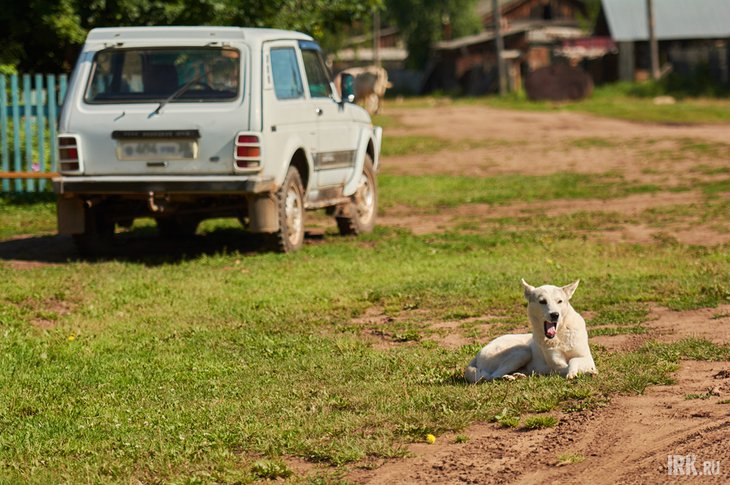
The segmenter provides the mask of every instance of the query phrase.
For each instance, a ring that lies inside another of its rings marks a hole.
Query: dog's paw
[[[582,374],[593,375],[597,374],[597,371],[593,370],[585,370],[581,371],[577,371],[568,373],[566,377],[568,379],[574,379],[581,375]]]
[[[504,380],[514,381],[513,380],[526,378],[528,377],[524,374],[519,372],[515,372],[515,373],[503,375],[502,378]]]

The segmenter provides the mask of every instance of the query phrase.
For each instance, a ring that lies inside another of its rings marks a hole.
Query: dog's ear
[[[566,294],[568,299],[571,299],[580,282],[580,280],[576,280],[576,281],[568,285],[562,287],[562,289],[565,293]]]
[[[524,293],[525,297],[529,300],[532,293],[535,289],[536,288],[530,285],[523,279],[521,279],[521,282],[524,289]]]

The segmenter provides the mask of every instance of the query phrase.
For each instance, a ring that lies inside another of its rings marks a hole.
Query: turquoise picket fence
[[[49,189],[48,179],[52,178],[57,169],[57,145],[56,134],[58,117],[67,89],[67,76],[50,74],[14,75],[0,75],[0,191],[4,193],[13,192],[41,192]]]

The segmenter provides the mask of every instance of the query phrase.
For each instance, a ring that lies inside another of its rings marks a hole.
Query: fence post
[[[20,136],[20,126],[19,99],[18,78],[17,74],[11,74],[11,99],[12,107],[14,154],[13,153],[14,171],[19,172],[22,170],[21,163]],[[15,179],[15,192],[22,192],[22,181],[19,179]]]
[[[6,75],[0,75],[0,162],[0,170],[7,173],[9,170],[9,156],[7,130],[7,110]],[[2,192],[7,193],[10,189],[10,184],[8,179],[2,179]]]
[[[36,121],[37,131],[38,153],[38,171],[45,172],[46,165],[45,150],[45,128],[43,84],[43,76],[40,74],[36,74],[35,77],[36,103]],[[45,179],[40,179],[38,183],[38,190],[42,192],[45,190],[46,183]]]
[[[57,146],[56,127],[57,119],[56,90],[55,76],[51,74],[47,74],[47,89],[49,129],[50,145],[50,157],[51,161],[50,168],[52,172],[56,172],[58,160],[57,159]]]
[[[23,74],[23,90],[25,141],[25,151],[26,171],[32,172],[33,158],[33,138],[31,118],[32,118],[32,105],[31,78],[30,74]],[[35,183],[33,179],[27,179],[25,185],[25,190],[31,192],[35,190]]]
[[[61,74],[59,80],[59,88],[60,86],[59,93],[59,105],[62,105],[65,101],[66,94],[67,90],[67,86],[68,76],[65,74]]]

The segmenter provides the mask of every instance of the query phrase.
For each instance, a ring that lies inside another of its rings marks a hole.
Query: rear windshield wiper
[[[151,116],[157,114],[159,114],[162,108],[171,101],[175,99],[183,94],[195,83],[201,79],[209,74],[209,70],[207,68],[204,72],[193,78],[182,86],[168,97],[162,101],[160,103],[156,109],[149,115]]]

